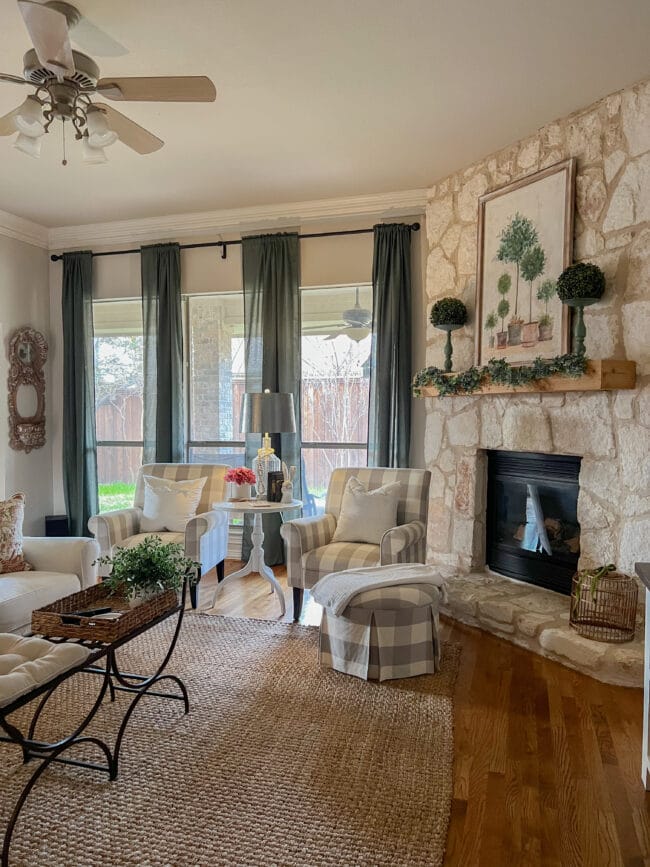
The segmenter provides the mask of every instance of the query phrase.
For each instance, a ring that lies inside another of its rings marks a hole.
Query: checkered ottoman
[[[438,671],[440,661],[439,624],[439,587],[423,584],[403,585],[368,589],[355,596],[341,615],[337,616],[327,609],[323,609],[320,631],[320,665],[368,680],[383,680],[409,677]]]

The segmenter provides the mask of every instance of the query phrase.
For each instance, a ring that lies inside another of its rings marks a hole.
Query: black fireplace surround
[[[488,465],[486,558],[488,567],[495,572],[566,594],[571,592],[571,579],[577,568],[580,548],[580,528],[577,518],[578,481],[581,457],[491,450],[487,452]]]

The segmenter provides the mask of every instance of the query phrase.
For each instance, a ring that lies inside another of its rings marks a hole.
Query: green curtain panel
[[[379,224],[374,226],[372,355],[369,422],[368,466],[407,467],[409,463],[411,398],[411,271],[410,263],[411,229],[405,224]]]
[[[97,458],[95,419],[94,352],[92,306],[92,252],[85,251],[63,253],[62,306],[63,347],[63,476],[65,499],[71,534],[75,536],[90,535],[87,526],[89,518],[98,513]]]
[[[301,331],[299,237],[295,232],[242,238],[242,245],[245,327],[246,392],[260,392],[268,388],[272,392],[293,393],[297,429],[300,430]],[[284,548],[279,532],[281,521],[280,515],[263,515],[265,560],[269,566],[284,563]],[[295,496],[300,490],[300,434],[279,434],[270,431],[276,454],[290,466],[296,466],[298,475],[294,481]],[[250,467],[261,443],[260,434],[246,436],[246,465]],[[242,555],[244,560],[248,559],[251,546],[250,536],[252,524],[248,519],[245,523]]]
[[[144,336],[144,395],[143,428],[144,449],[143,462],[182,462],[184,457],[183,388],[183,359],[180,247],[175,243],[145,246],[141,248],[141,274]]]

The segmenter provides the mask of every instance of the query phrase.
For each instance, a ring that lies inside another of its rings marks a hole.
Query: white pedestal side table
[[[256,572],[269,581],[277,595],[280,602],[281,616],[285,615],[286,607],[284,593],[271,568],[265,563],[263,544],[264,536],[262,522],[262,515],[302,509],[303,503],[299,500],[294,500],[290,503],[280,503],[264,501],[222,501],[213,503],[212,508],[217,511],[223,511],[231,513],[254,514],[254,521],[251,538],[253,547],[247,564],[239,570],[226,576],[217,586],[211,607],[214,607],[218,594],[225,584],[233,580]]]

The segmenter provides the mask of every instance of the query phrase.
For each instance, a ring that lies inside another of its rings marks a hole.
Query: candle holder
[[[588,297],[586,298],[570,298],[563,301],[566,305],[574,309],[573,326],[573,353],[581,357],[585,355],[585,346],[586,328],[583,315],[584,307],[593,305],[599,301],[599,298]]]

